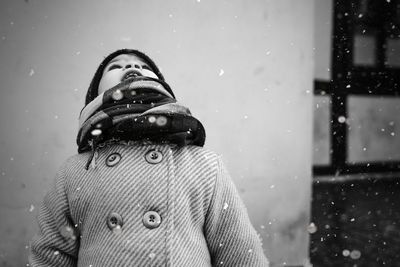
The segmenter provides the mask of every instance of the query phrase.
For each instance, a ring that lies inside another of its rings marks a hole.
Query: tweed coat
[[[116,144],[102,147],[98,152],[96,167],[84,170],[90,153],[78,154],[69,158],[62,166],[58,172],[53,186],[46,195],[38,215],[40,232],[33,240],[29,257],[30,266],[184,266],[268,266],[268,261],[264,255],[259,237],[250,222],[245,208],[219,156],[201,147],[193,146],[179,147],[167,144]]]

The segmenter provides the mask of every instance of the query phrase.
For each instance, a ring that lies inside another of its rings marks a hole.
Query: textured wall
[[[308,258],[308,239],[306,228],[309,220],[311,177],[312,103],[314,1],[279,0],[232,1],[190,0],[158,1],[154,0],[122,1],[105,1],[3,0],[0,5],[0,86],[2,95],[0,99],[0,115],[2,126],[0,130],[1,158],[0,231],[0,266],[22,266],[26,261],[27,246],[37,228],[35,218],[39,205],[57,169],[66,157],[76,152],[75,139],[78,115],[83,104],[85,91],[96,67],[102,57],[118,48],[131,47],[145,51],[158,63],[179,100],[191,107],[192,111],[205,125],[207,132],[206,147],[221,153],[248,208],[253,224],[262,237],[266,253],[275,264],[301,264]]]

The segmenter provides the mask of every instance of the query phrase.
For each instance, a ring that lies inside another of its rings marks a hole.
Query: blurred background
[[[207,134],[206,147],[222,155],[249,213],[252,223],[262,239],[265,253],[273,266],[397,266],[396,248],[400,240],[397,222],[400,217],[397,179],[400,172],[400,101],[399,97],[400,37],[400,1],[336,0],[213,0],[62,1],[58,0],[1,0],[0,5],[0,146],[0,266],[26,266],[30,241],[37,230],[36,215],[42,200],[62,162],[77,151],[75,140],[79,113],[83,106],[86,90],[97,66],[106,55],[119,48],[134,48],[144,51],[157,63],[178,99],[190,108],[193,114],[203,122]]]
[[[377,1],[367,0],[334,0],[332,1],[315,1],[315,59],[313,113],[313,183],[311,223],[308,228],[310,232],[310,258],[314,266],[398,266],[400,261],[398,251],[400,243],[399,221],[400,217],[399,184],[400,158],[400,0]]]

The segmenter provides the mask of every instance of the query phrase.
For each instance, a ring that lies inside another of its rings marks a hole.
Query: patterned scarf
[[[166,89],[169,86],[163,81],[142,76],[126,80],[112,88],[99,95],[92,101],[82,109],[79,120],[79,130],[77,138],[78,150],[79,154],[92,149],[91,155],[85,168],[87,169],[95,154],[97,147],[103,143],[113,141],[138,141],[162,143],[173,143],[179,146],[190,145],[203,146],[205,141],[205,130],[201,123],[191,115],[189,109],[181,105],[170,95]]]

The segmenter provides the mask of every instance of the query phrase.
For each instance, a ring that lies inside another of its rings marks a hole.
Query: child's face
[[[104,69],[102,77],[99,83],[98,94],[102,93],[118,84],[124,80],[136,76],[145,76],[153,78],[159,78],[157,76],[144,60],[135,55],[131,54],[121,54],[116,57],[109,62]]]

